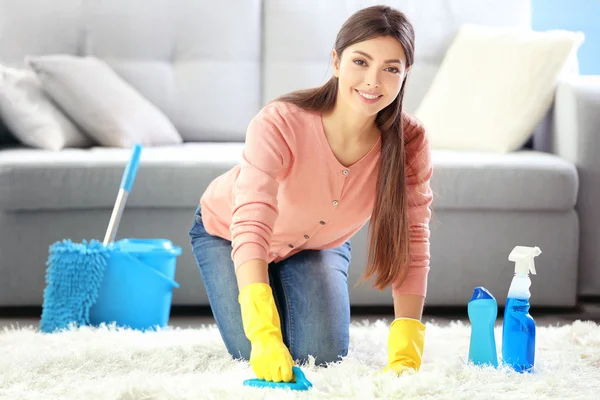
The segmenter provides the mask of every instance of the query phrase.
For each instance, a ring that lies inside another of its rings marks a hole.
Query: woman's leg
[[[282,335],[294,359],[303,362],[307,360],[309,354],[314,356],[317,365],[339,360],[341,356],[345,356],[348,350],[350,313],[347,276],[351,248],[349,241],[337,248],[324,250],[305,250],[277,264],[273,263],[269,264],[269,277],[282,325]],[[192,227],[189,233],[195,258],[202,277],[215,321],[228,351],[233,358],[249,359],[251,346],[243,330],[240,306],[238,302],[239,292],[233,262],[231,258],[231,242],[225,239],[213,236],[206,232],[202,223],[201,209],[197,208]]]
[[[231,242],[225,239],[213,236],[206,232],[203,226],[200,207],[198,207],[195,214],[192,228],[189,233],[194,255],[203,280],[213,314],[218,328],[228,351],[233,358],[249,360],[250,351],[250,343],[243,330],[240,307],[238,300],[239,293],[234,265],[231,256]]]
[[[351,246],[349,240],[341,246],[333,249],[319,250],[304,250],[277,264],[272,264],[269,270],[271,284],[275,292],[282,323],[284,340],[290,351],[293,359],[301,363],[307,361],[309,355],[314,356],[316,366],[338,361],[348,353],[349,339],[350,309],[347,275],[351,256]]]

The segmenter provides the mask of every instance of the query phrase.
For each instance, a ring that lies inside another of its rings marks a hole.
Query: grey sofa
[[[184,249],[178,261],[176,279],[182,286],[174,292],[173,305],[207,305],[207,298],[189,246],[188,233],[198,199],[210,181],[240,160],[246,126],[261,106],[278,95],[294,89],[318,85],[330,76],[329,57],[337,29],[349,14],[372,1],[196,0],[108,0],[100,2],[69,0],[53,1],[0,1],[0,63],[23,68],[26,55],[59,53],[94,55],[108,62],[119,74],[167,114],[185,140],[182,145],[145,148],[135,186],[127,204],[118,237],[165,237]],[[600,296],[600,214],[595,206],[600,203],[600,81],[594,77],[576,77],[559,85],[553,110],[534,133],[528,146],[517,152],[501,155],[434,150],[433,188],[435,196],[431,226],[431,265],[427,303],[431,306],[465,306],[475,286],[484,285],[503,305],[514,268],[507,256],[515,245],[539,246],[543,252],[536,260],[538,275],[532,278],[532,305],[572,307],[581,295]],[[49,152],[12,143],[0,148],[0,306],[40,306],[42,302],[48,245],[62,239],[103,238],[129,149],[94,147]],[[383,2],[397,6],[411,17],[417,33],[416,62],[405,94],[405,110],[414,111],[431,83],[454,33],[462,23],[529,26],[531,6],[524,0],[399,0]],[[391,305],[391,290],[380,292],[367,285],[354,286],[367,261],[367,226],[352,239],[353,253],[349,282],[352,305]]]

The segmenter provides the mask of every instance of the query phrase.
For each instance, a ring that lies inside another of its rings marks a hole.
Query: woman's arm
[[[240,291],[249,284],[260,283],[270,284],[268,273],[268,266],[267,262],[261,259],[254,259],[243,262],[237,269],[236,276],[238,284],[238,288]]]
[[[233,258],[239,289],[253,283],[269,283],[267,269],[272,234],[278,214],[277,198],[279,186],[278,177],[288,169],[292,158],[291,150],[283,130],[286,124],[276,105],[269,105],[263,109],[250,123],[247,131],[239,173],[234,183],[232,221],[230,226]]]
[[[394,312],[395,318],[411,318],[421,320],[424,306],[424,296],[405,294],[398,294],[394,299]]]

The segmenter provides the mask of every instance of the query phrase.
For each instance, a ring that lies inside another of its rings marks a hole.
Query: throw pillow
[[[551,107],[558,78],[571,57],[575,57],[576,53],[584,38],[582,32],[552,31],[540,32],[516,28],[487,27],[472,25],[465,25],[459,29],[443,60],[439,70],[415,114],[429,132],[432,148],[503,153],[514,151],[522,147],[532,134],[535,127]]]
[[[57,151],[67,147],[87,147],[93,144],[92,140],[79,131],[73,123],[45,94],[37,77],[32,71],[24,69],[18,69],[0,65],[0,117],[15,138],[22,144],[36,148]]]
[[[46,92],[93,138],[101,145],[109,147],[130,147],[137,143],[148,146],[180,144],[183,140],[169,119],[161,111],[114,71],[107,63],[95,57],[81,57],[57,54],[45,56],[27,57],[27,62],[38,75]]]

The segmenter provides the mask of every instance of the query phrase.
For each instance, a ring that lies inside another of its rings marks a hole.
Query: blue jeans
[[[322,366],[326,363],[338,361],[348,353],[349,339],[350,309],[347,275],[351,251],[350,241],[339,247],[323,250],[304,250],[278,263],[271,262],[268,267],[269,278],[275,302],[280,315],[282,336],[294,360],[299,364],[306,362],[309,355],[315,357],[315,364]],[[233,358],[249,360],[251,345],[244,333],[238,297],[239,293],[234,265],[231,256],[232,245],[230,241],[207,233],[202,222],[201,208],[197,207],[193,223],[189,233],[193,250],[217,326],[227,349]]]

